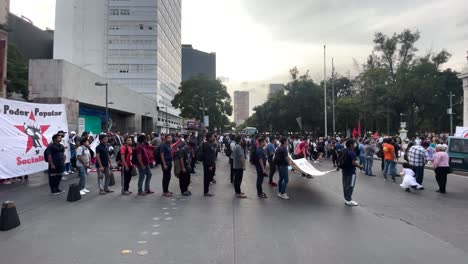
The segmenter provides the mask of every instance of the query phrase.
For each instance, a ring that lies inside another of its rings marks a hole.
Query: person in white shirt
[[[415,176],[415,172],[411,169],[409,164],[408,163],[404,163],[403,166],[403,171],[399,174],[403,176],[403,180],[401,184],[400,185],[405,191],[410,192],[410,187],[411,187],[418,190],[424,190],[424,187],[417,182],[414,176]]]
[[[88,139],[87,138],[83,138],[80,142],[80,146],[78,147],[76,151],[77,159],[76,165],[78,170],[79,182],[80,194],[83,195],[90,192],[90,191],[85,188],[86,176],[88,175],[88,171],[91,167],[90,161],[91,157],[89,147],[90,144]]]

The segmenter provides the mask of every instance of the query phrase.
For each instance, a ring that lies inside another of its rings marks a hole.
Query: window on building
[[[126,16],[130,15],[130,10],[128,9],[120,9],[120,15]]]
[[[148,26],[148,30],[154,30],[154,27],[152,26]]]
[[[140,30],[144,30],[144,24],[139,24],[139,26]]]
[[[119,15],[119,9],[110,9],[110,14],[116,16],[114,15]]]

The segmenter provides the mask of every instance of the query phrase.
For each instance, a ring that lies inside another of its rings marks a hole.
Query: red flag
[[[359,119],[358,122],[358,131],[357,132],[359,137],[361,137],[362,136],[361,131],[361,124]]]
[[[352,133],[352,137],[355,138],[357,137],[357,132],[356,128],[354,128]]]
[[[378,132],[376,132],[373,134],[373,138],[376,139],[379,137]]]

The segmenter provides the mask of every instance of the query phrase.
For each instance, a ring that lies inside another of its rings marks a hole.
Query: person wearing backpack
[[[352,196],[356,180],[356,168],[363,169],[361,165],[357,164],[357,158],[355,150],[357,144],[354,140],[350,139],[345,144],[346,148],[342,154],[339,159],[339,167],[342,171],[342,181],[345,203],[346,205],[351,206],[358,206],[359,204],[352,200]]]
[[[51,190],[51,194],[58,195],[64,193],[59,187],[62,176],[65,170],[65,147],[61,144],[62,138],[59,134],[55,134],[52,138],[52,143],[47,148],[44,155],[49,165],[48,171],[49,185]]]
[[[120,155],[120,166],[122,167],[121,174],[121,187],[122,185],[121,194],[124,195],[129,195],[133,193],[129,190],[129,188],[130,183],[132,176],[134,168],[135,170],[132,160],[133,155],[134,157],[133,141],[132,137],[129,136],[125,138],[125,145],[120,147],[120,152],[118,156],[119,157]]]

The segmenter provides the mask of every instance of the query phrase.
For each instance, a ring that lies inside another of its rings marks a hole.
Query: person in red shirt
[[[383,171],[384,180],[387,181],[387,174],[390,173],[393,182],[397,181],[395,180],[396,175],[396,161],[395,163],[396,158],[395,149],[390,138],[386,138],[388,139],[384,139],[384,142],[382,146],[383,150],[384,157],[384,173]]]
[[[149,160],[148,153],[145,146],[146,138],[145,134],[138,136],[138,144],[135,150],[136,152],[138,163],[137,165],[139,173],[138,186],[138,195],[154,194],[154,192],[150,190],[150,182],[152,175],[149,165]],[[143,193],[143,181],[145,181],[145,187]]]
[[[133,142],[132,137],[129,136],[125,138],[125,145],[120,148],[121,162],[122,169],[121,173],[122,175],[121,179],[122,191],[122,195],[129,195],[133,193],[129,191],[129,187],[132,176],[132,174],[134,167],[131,160],[132,154],[134,150],[133,147]]]
[[[300,138],[300,142],[297,146],[295,152],[294,150],[295,159],[299,159],[306,158],[308,155],[308,147],[307,142],[304,137],[302,137]],[[303,173],[302,175],[303,177],[312,178],[312,176]]]

